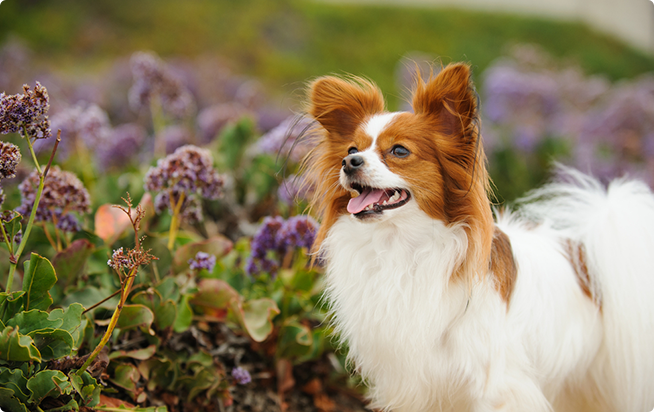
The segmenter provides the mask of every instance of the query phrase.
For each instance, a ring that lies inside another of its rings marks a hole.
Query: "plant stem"
[[[179,217],[182,205],[184,201],[185,197],[185,193],[181,192],[179,199],[175,205],[174,208],[169,233],[168,245],[167,246],[170,251],[173,251],[174,245],[179,227],[181,223]],[[172,193],[171,195],[171,202],[172,200]]]
[[[23,131],[32,157],[37,171],[39,175],[39,184],[28,222],[17,250],[15,254],[11,256],[9,273],[6,285],[6,292],[10,292],[13,285],[14,274],[21,254],[25,247],[30,234],[43,190],[44,186],[44,181],[59,144],[60,140],[61,131],[59,130],[45,173],[43,173],[40,166],[29,137],[24,127]]]
[[[75,372],[80,377],[97,356],[110,339],[120,316],[121,311],[131,290],[136,273],[138,269],[138,266],[134,266],[126,278],[124,285],[121,285],[121,297],[119,303],[114,312],[106,331],[101,340],[80,369]]]
[[[4,224],[1,220],[0,222],[0,227],[2,234],[2,235],[7,246],[8,250],[10,254],[10,260],[13,256],[13,238],[12,240],[8,239],[8,236],[5,229]]]

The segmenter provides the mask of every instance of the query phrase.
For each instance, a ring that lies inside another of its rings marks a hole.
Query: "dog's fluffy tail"
[[[610,410],[619,411],[647,412],[654,408],[654,196],[646,184],[639,181],[620,179],[613,182],[606,188],[596,180],[576,171],[559,167],[560,180],[534,192],[528,197],[522,211],[529,217],[551,225],[562,231],[563,235],[584,248],[591,290],[600,305],[604,333],[598,357],[590,373],[597,385],[601,403],[608,403]]]

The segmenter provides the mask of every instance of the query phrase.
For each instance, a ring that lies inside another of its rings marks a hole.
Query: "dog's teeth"
[[[385,205],[387,204],[387,202],[385,199],[382,204]]]
[[[390,200],[395,201],[399,199],[400,197],[400,193],[397,191],[396,190]]]

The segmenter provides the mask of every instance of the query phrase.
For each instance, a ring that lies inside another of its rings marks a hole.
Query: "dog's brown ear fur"
[[[359,78],[348,80],[327,76],[315,80],[310,86],[310,105],[309,112],[333,138],[344,137],[350,134],[369,116],[384,111],[384,101],[380,90],[372,83]]]
[[[414,91],[412,105],[416,114],[423,114],[437,117],[439,126],[440,132],[447,135],[460,136],[471,140],[475,128],[474,121],[477,117],[477,98],[472,86],[470,69],[468,65],[461,63],[447,65],[436,76],[432,76],[426,84],[418,75],[416,79],[416,86]]]

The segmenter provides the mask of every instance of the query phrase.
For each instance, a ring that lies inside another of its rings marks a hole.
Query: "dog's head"
[[[425,83],[418,75],[412,98],[413,112],[390,113],[385,111],[383,96],[374,84],[359,78],[344,79],[333,77],[319,78],[310,85],[309,112],[324,131],[318,144],[307,159],[308,173],[316,187],[314,204],[324,220],[317,241],[322,240],[335,220],[343,214],[349,214],[362,222],[371,223],[393,220],[394,216],[415,212],[417,207],[432,218],[447,223],[463,223],[470,227],[477,219],[489,223],[490,211],[486,194],[487,177],[479,133],[477,98],[471,83],[469,66],[462,64],[453,64],[445,67]]]

